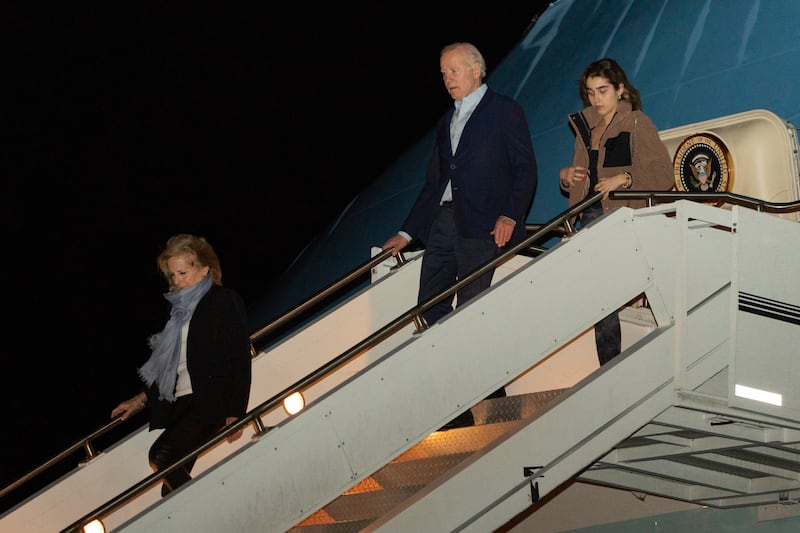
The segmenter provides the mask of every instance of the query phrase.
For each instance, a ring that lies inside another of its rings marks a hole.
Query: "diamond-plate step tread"
[[[375,491],[342,495],[324,508],[325,516],[329,519],[337,521],[351,521],[372,520],[386,513],[421,489],[425,485],[404,485],[404,487],[380,489]]]
[[[417,460],[461,453],[470,453],[483,448],[518,425],[519,421],[480,425],[442,431],[436,431],[396,458],[389,464],[406,461]]]
[[[353,521],[341,522],[333,522],[321,524],[317,524],[303,525],[305,522],[298,525],[288,530],[287,533],[358,533],[368,526],[374,519],[368,520]]]
[[[458,464],[473,452],[457,453],[410,461],[393,462],[386,465],[371,476],[382,488],[426,485],[454,466]]]
[[[445,431],[436,431],[365,479],[356,484],[343,494],[293,528],[289,533],[347,533],[360,531],[373,521],[389,512],[426,485],[438,478],[470,456],[505,434],[526,423],[524,419],[534,416],[551,400],[567,389],[548,391],[483,400],[471,409],[477,425]]]
[[[555,389],[546,391],[516,395],[482,401],[471,408],[476,424],[488,424],[525,419],[535,415],[543,409],[550,401],[563,393],[567,389]]]

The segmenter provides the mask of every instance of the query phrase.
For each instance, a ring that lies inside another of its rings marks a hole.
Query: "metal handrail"
[[[251,354],[254,358],[257,354],[254,343],[263,336],[278,329],[317,305],[332,295],[337,293],[352,282],[371,271],[372,268],[392,257],[392,250],[385,250],[340,278],[305,301],[293,308],[262,328],[250,335]],[[399,267],[407,262],[401,252],[395,256]]]
[[[372,268],[391,258],[391,249],[382,252],[343,276],[324,289],[282,315],[249,336],[251,356],[258,356],[255,346],[256,341],[272,332],[289,323],[294,319],[313,308],[332,295],[337,293],[356,279],[368,273]],[[81,449],[86,451],[85,463],[96,457],[92,442],[118,426],[123,420],[118,416],[100,427],[13,482],[0,490],[0,498],[10,493],[75,453]],[[401,251],[395,257],[398,268],[408,263]],[[529,233],[538,231],[542,225],[526,225],[526,229]],[[573,230],[568,226],[566,230],[559,228],[553,229],[556,234],[564,235]],[[416,314],[413,319],[419,330],[424,327]]]
[[[549,235],[556,234],[568,236],[576,231],[571,221],[585,209],[601,200],[602,192],[581,201],[543,225],[526,225],[526,229],[531,233],[527,238],[438,294],[412,308],[385,326],[319,368],[254,408],[244,417],[235,423],[224,428],[217,435],[170,466],[153,474],[67,527],[63,532],[79,531],[82,526],[95,519],[101,518],[140,494],[183,465],[187,461],[214,446],[230,435],[250,424],[254,425],[256,435],[252,438],[258,438],[270,430],[264,426],[261,417],[279,406],[286,397],[297,391],[301,391],[323,380],[326,376],[413,322],[418,330],[429,327],[419,320],[420,315],[446,298],[451,297],[462,288],[519,253],[535,247],[535,243]],[[730,193],[701,193],[666,191],[625,191],[610,192],[610,199],[645,199],[650,206],[660,202],[688,199],[693,201],[718,202],[724,200],[760,211],[785,213],[800,211],[800,202],[775,203]],[[375,266],[392,257],[389,249],[377,255],[266,326],[250,336],[252,352],[254,341],[266,334],[277,329],[338,291],[369,271]],[[112,427],[118,423],[116,419],[58,456],[62,459]],[[51,464],[52,459],[21,480],[3,490],[2,495],[39,473]],[[407,262],[399,252],[396,257],[399,267]]]
[[[12,483],[0,490],[0,497],[4,496],[42,473],[78,451],[82,449],[86,452],[86,462],[92,459],[97,455],[91,442],[120,424],[122,420],[119,415],[110,421],[83,438],[77,441],[64,450]]]
[[[702,202],[727,203],[738,205],[754,209],[760,212],[781,213],[800,212],[800,201],[786,202],[772,202],[728,192],[710,193],[670,191],[645,191],[617,190],[610,193],[610,199],[646,199],[650,207],[657,203],[664,203],[668,201],[687,200]]]
[[[416,323],[419,330],[418,316],[444,299],[452,296],[463,287],[520,252],[530,247],[536,242],[555,231],[585,208],[601,200],[602,194],[598,194],[579,203],[540,227],[540,229],[496,258],[484,264],[480,268],[445,290],[407,311],[363,340],[291,385],[253,409],[237,422],[224,428],[210,440],[166,468],[154,473],[132,487],[76,521],[60,533],[80,532],[81,527],[96,519],[101,519],[154,485],[163,477],[173,472],[192,458],[214,446],[230,435],[250,424],[254,424],[256,431],[254,438],[258,438],[270,430],[264,426],[260,416],[278,407],[286,397],[295,392],[304,390],[321,381],[329,374],[338,369],[411,323]],[[392,255],[388,250],[367,263],[374,266]],[[321,293],[329,294],[333,292],[327,289]],[[262,334],[268,328],[264,328],[257,334]],[[302,305],[295,309],[307,307]]]
[[[380,253],[337,280],[325,289],[321,291],[256,332],[249,336],[251,357],[256,357],[254,342],[264,335],[276,330],[315,306],[333,294],[338,292],[355,280],[370,272],[372,268],[391,257],[392,251],[388,250]],[[112,419],[43,463],[18,479],[0,490],[0,497],[5,496],[80,450],[85,450],[85,459],[81,462],[87,462],[94,458],[97,454],[93,446],[93,442],[122,423],[121,415]],[[398,253],[396,259],[399,267],[407,262],[402,253]]]

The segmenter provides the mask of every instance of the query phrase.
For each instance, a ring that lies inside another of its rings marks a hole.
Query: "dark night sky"
[[[290,5],[149,5],[99,2],[94,5],[26,3],[19,7],[2,6],[4,30],[3,181],[2,208],[6,273],[4,384],[0,398],[4,425],[0,486],[6,485],[106,422],[112,407],[138,390],[136,370],[147,358],[146,338],[163,327],[166,309],[155,259],[167,237],[183,231],[205,235],[215,247],[222,261],[225,285],[238,289],[248,305],[254,303],[300,251],[361,190],[432,127],[451,102],[441,83],[437,56],[443,44],[468,39],[483,50],[490,72],[520,39],[545,2],[505,1],[488,3],[475,13],[461,6],[421,11],[401,2],[373,2],[367,7]],[[8,496],[0,502],[0,512],[13,502]],[[126,432],[146,421],[133,419]]]

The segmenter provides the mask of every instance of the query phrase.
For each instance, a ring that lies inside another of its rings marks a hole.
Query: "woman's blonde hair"
[[[186,256],[192,266],[209,267],[209,272],[215,285],[222,285],[222,273],[219,259],[212,245],[203,237],[187,234],[178,234],[169,238],[164,249],[157,258],[157,266],[172,289],[172,280],[168,267],[168,262],[170,258],[178,256]]]

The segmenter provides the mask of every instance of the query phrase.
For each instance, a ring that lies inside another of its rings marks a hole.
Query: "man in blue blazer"
[[[435,142],[424,186],[399,232],[388,239],[381,248],[392,249],[395,254],[417,238],[424,247],[418,297],[420,304],[436,295],[500,254],[506,245],[519,243],[526,236],[525,221],[537,186],[537,168],[528,125],[522,107],[514,100],[491,90],[483,81],[486,74],[485,61],[478,49],[470,43],[454,43],[445,47],[440,54],[440,64],[443,81],[455,104],[437,123]],[[456,293],[459,307],[490,286],[493,274],[491,270]],[[452,302],[445,300],[422,314],[426,324],[432,324],[453,310]]]

